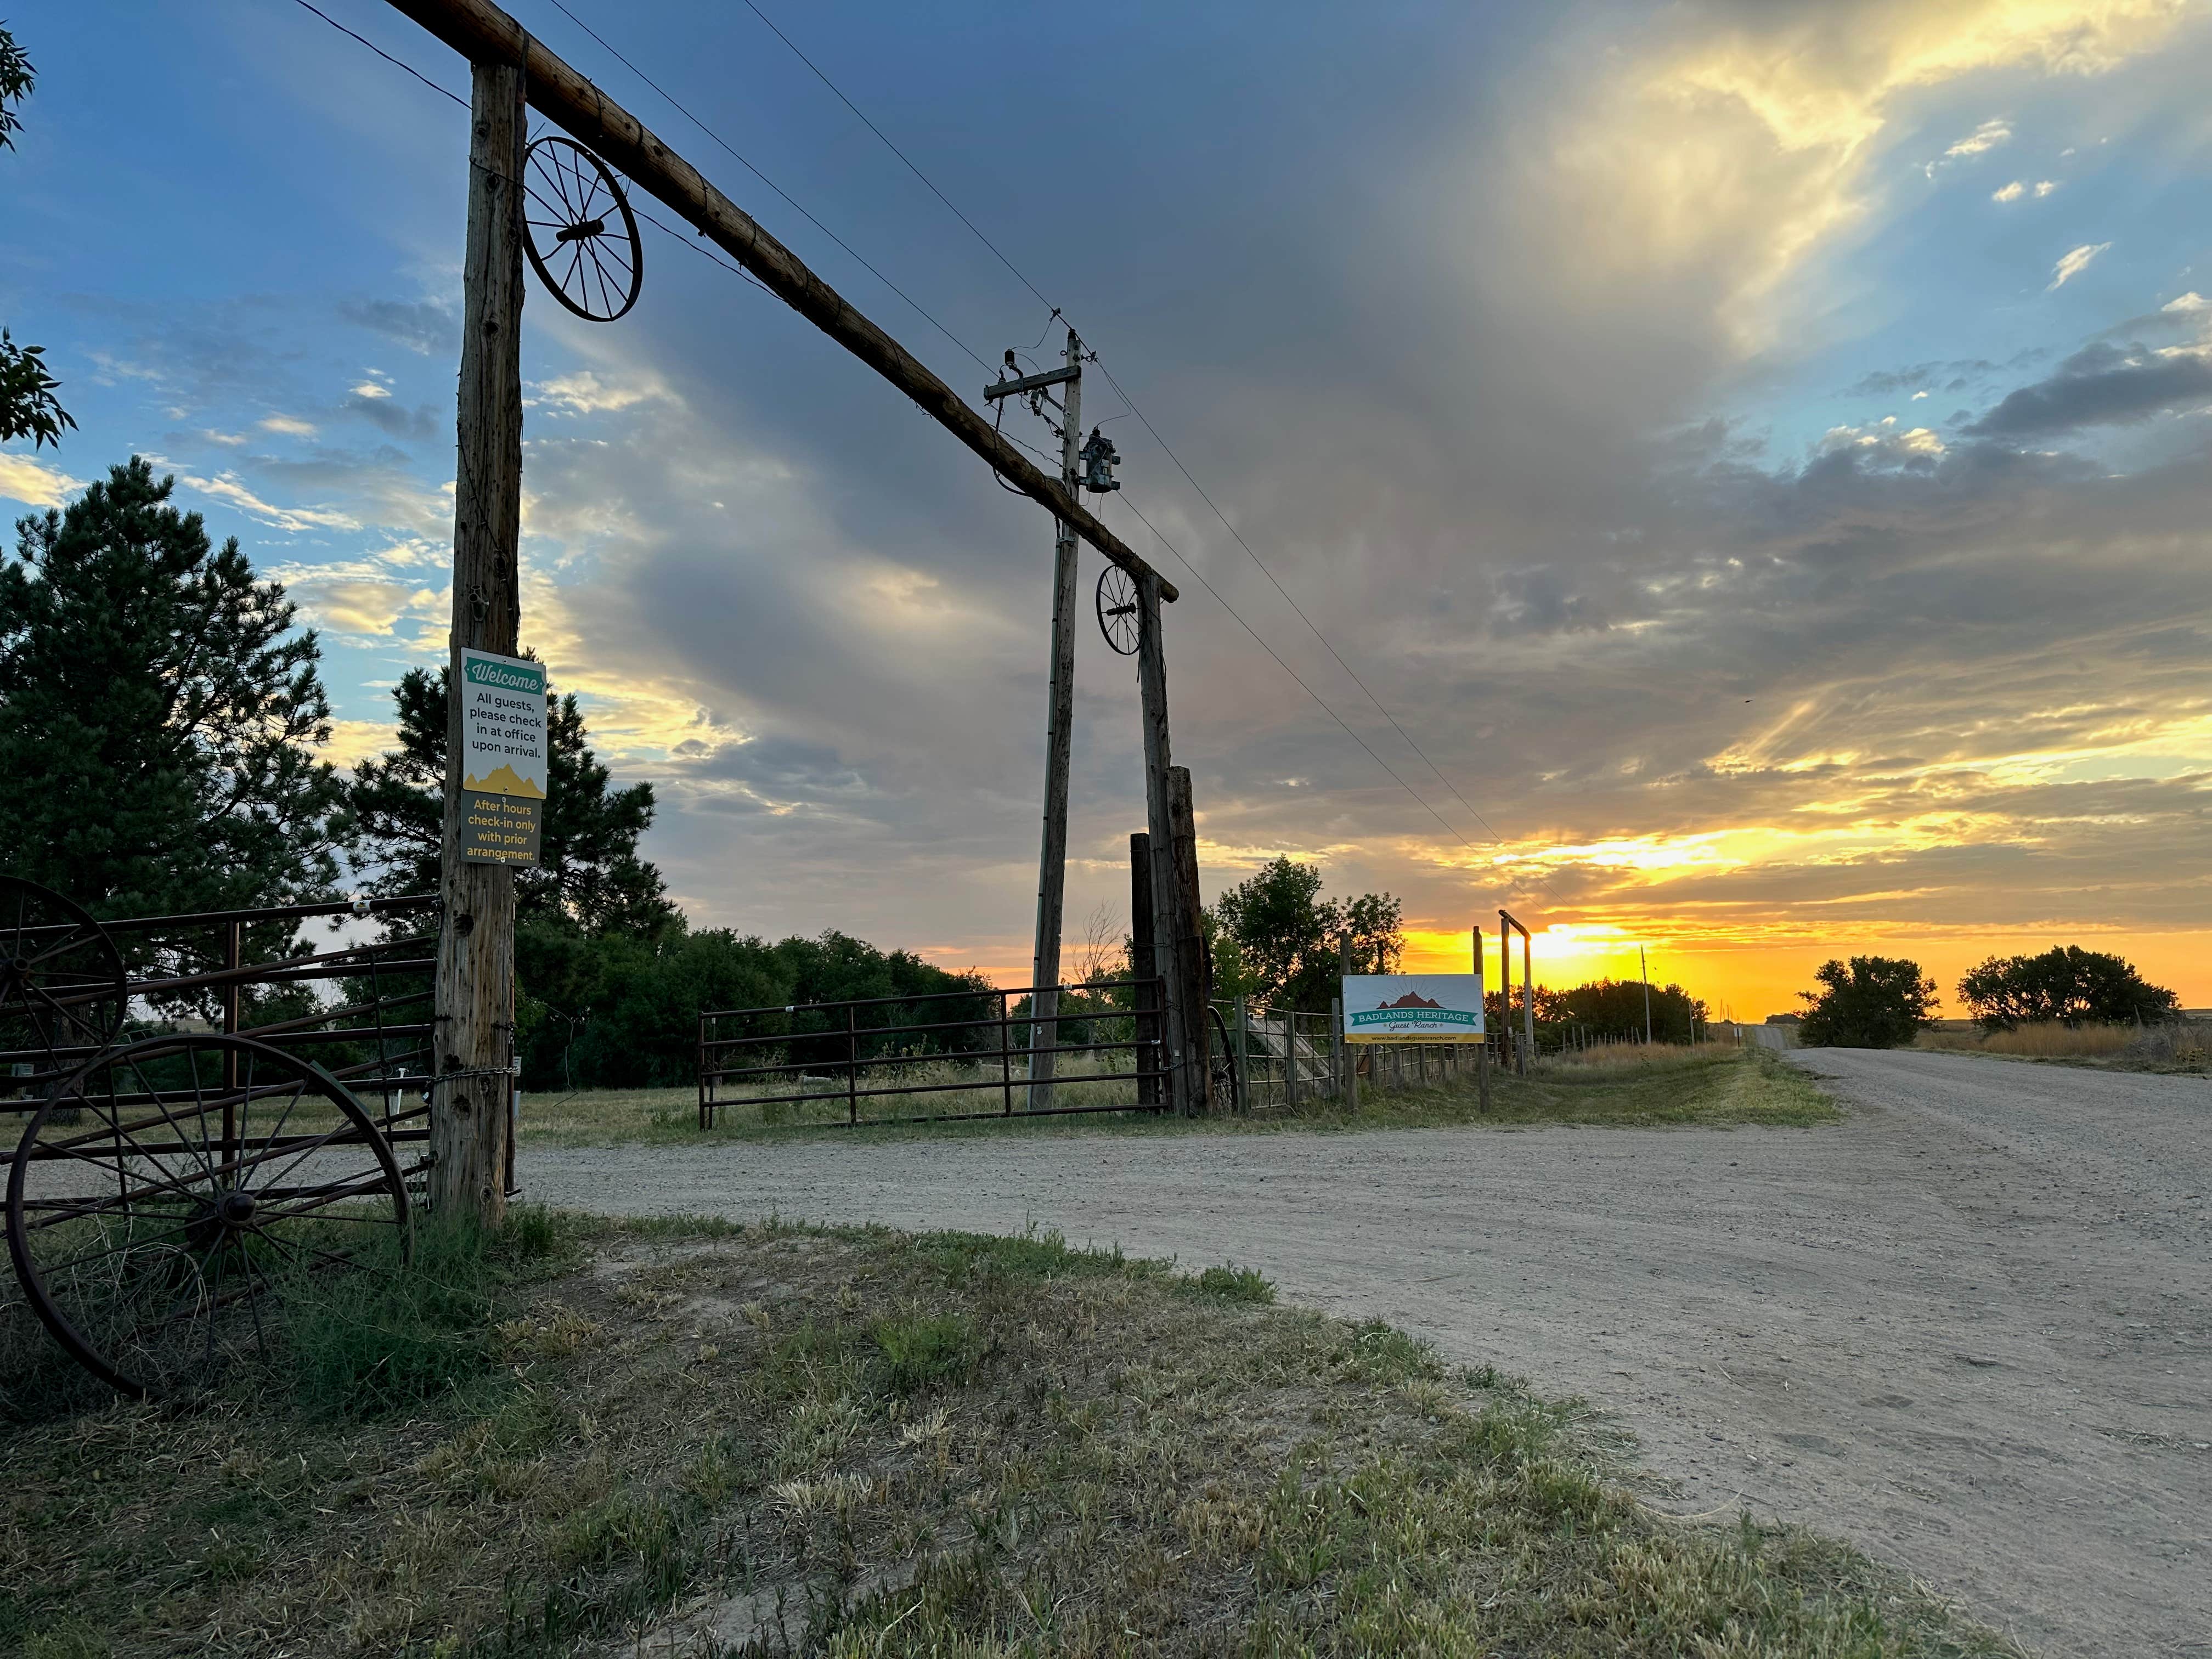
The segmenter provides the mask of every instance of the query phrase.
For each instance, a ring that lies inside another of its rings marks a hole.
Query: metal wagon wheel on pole
[[[1224,1014],[1218,1006],[1209,1006],[1212,1036],[1208,1057],[1212,1085],[1212,1094],[1216,1105],[1238,1115],[1243,1111],[1243,1085],[1237,1054]]]
[[[525,152],[525,252],[543,283],[568,310],[590,321],[614,321],[635,306],[641,285],[642,251],[636,221],[619,183],[599,157],[572,140],[556,136],[538,138]]]
[[[17,1096],[26,1110],[41,1091],[33,1079],[47,1079],[108,1045],[120,1030],[128,1002],[126,974],[120,953],[108,932],[78,904],[52,890],[21,878],[0,876],[0,1088]]]
[[[303,1304],[346,1294],[339,1282],[359,1272],[400,1272],[410,1254],[410,1213],[406,1186],[387,1142],[355,1096],[319,1066],[248,1037],[197,1034],[157,1037],[100,1054],[54,1085],[25,1129],[9,1171],[4,1225],[14,1269],[37,1316],[76,1361],[118,1390],[139,1397],[189,1392],[242,1364],[264,1362],[283,1350],[289,1313]]]

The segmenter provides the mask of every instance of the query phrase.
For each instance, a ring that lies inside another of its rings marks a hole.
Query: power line
[[[301,7],[390,64],[398,68],[433,91],[450,100],[466,111],[469,101],[434,82],[416,69],[331,16],[307,0],[295,0]]]
[[[994,242],[932,180],[896,143],[892,141],[753,0],[744,2],[765,26],[860,120],[1042,304],[1050,307],[1050,301]]]
[[[551,3],[601,47],[743,167],[979,365],[988,371],[992,366],[937,318],[782,189],[720,135],[586,23],[562,0],[551,0]]]
[[[470,109],[470,100],[440,84],[418,70],[336,20],[307,0],[295,0],[298,4],[341,33],[465,111]],[[732,273],[767,294],[773,292],[742,267],[725,258],[692,236],[689,237],[633,203],[632,210],[635,216],[714,264]]]

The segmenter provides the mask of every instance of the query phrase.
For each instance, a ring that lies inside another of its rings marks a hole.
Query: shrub
[[[1802,1045],[1883,1048],[1911,1044],[1920,1031],[1931,1024],[1937,1001],[1935,981],[1923,974],[1917,963],[1906,959],[1869,956],[1825,963],[1814,975],[1824,989],[1799,994],[1810,1006],[1798,1029]]]
[[[967,1381],[981,1358],[981,1343],[971,1322],[963,1315],[921,1315],[877,1321],[871,1331],[883,1359],[882,1372],[885,1386],[893,1393],[911,1395],[939,1384]]]
[[[2011,1030],[2024,1024],[2057,1022],[2070,1027],[2084,1024],[2121,1024],[2170,1018],[2179,1008],[2176,993],[2146,982],[2131,963],[2118,956],[2063,945],[2038,955],[1989,958],[1962,977],[1957,990],[1971,1012],[1986,1029]]]

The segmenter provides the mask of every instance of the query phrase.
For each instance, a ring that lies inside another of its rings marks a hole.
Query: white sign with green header
[[[546,669],[538,662],[464,647],[459,653],[462,734],[462,853],[466,862],[534,866],[538,862],[542,812],[548,786],[548,758]]]
[[[541,663],[465,648],[460,652],[465,750],[462,782],[465,789],[544,800],[547,787],[546,670]]]
[[[1485,1033],[1482,979],[1479,974],[1446,975],[1346,975],[1342,980],[1341,1000],[1346,1038],[1350,1042],[1443,1042],[1482,1041]]]

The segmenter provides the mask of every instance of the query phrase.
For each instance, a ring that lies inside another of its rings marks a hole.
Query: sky
[[[2192,1006],[2212,1005],[2212,5],[2187,0],[1049,8],[566,1],[635,70],[547,0],[512,9],[959,390],[975,398],[1009,345],[1037,368],[1059,362],[1058,306],[1099,355],[1084,401],[1125,457],[1105,521],[1183,589],[1165,618],[1175,758],[1192,769],[1207,897],[1284,853],[1320,865],[1329,892],[1399,895],[1414,969],[1452,969],[1504,906],[1530,925],[1544,983],[1650,969],[1741,1018],[1783,1011],[1829,957],[1909,955],[1943,987],[1982,957],[2072,943],[2121,951]],[[776,936],[836,929],[1024,983],[1036,888],[1053,526],[908,402],[764,292],[647,226],[641,298],[617,323],[582,322],[532,287],[525,319],[524,641],[582,701],[601,755],[660,800],[646,845],[694,923]],[[285,584],[322,640],[341,764],[389,743],[394,680],[445,655],[467,130],[464,110],[290,0],[31,4],[7,17],[40,73],[15,151],[0,154],[0,319],[46,351],[78,426],[58,449],[0,448],[0,495],[15,512],[52,505],[132,453],[175,475],[179,497]],[[1071,939],[1127,926],[1127,836],[1144,821],[1134,667],[1079,632],[1068,907]],[[443,88],[466,94],[465,64],[386,4],[317,0],[325,12]]]

